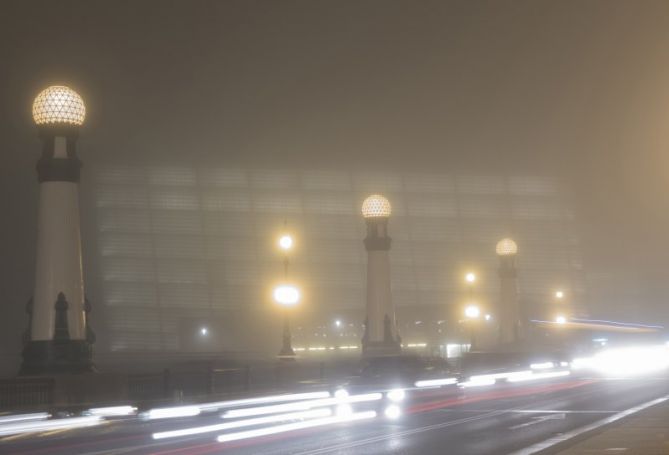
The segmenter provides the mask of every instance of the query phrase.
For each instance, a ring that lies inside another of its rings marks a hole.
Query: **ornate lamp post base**
[[[97,372],[92,360],[93,354],[92,344],[85,340],[34,340],[28,342],[22,351],[23,360],[19,375],[42,375],[55,374],[89,373]]]

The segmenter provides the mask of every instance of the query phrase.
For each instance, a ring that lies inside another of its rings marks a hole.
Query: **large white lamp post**
[[[504,238],[497,243],[496,248],[496,252],[500,260],[499,274],[501,285],[500,294],[499,315],[498,313],[499,326],[498,341],[500,345],[507,345],[516,343],[522,338],[522,325],[520,307],[518,299],[517,284],[517,273],[515,263],[515,258],[518,251],[516,243],[511,238]]]
[[[85,106],[81,97],[73,90],[64,86],[51,86],[39,93],[33,104],[33,115],[42,143],[42,154],[37,163],[37,175],[40,188],[37,231],[35,284],[33,299],[29,302],[27,311],[30,317],[29,328],[24,335],[22,374],[42,374],[92,371],[92,345],[95,338],[87,323],[87,314],[91,308],[85,298],[83,278],[79,212],[79,184],[81,163],[76,154],[76,145],[79,129],[85,118]]]
[[[397,355],[401,353],[401,340],[398,333],[395,312],[391,297],[389,252],[391,245],[391,239],[388,235],[388,221],[391,214],[391,206],[388,200],[383,196],[375,194],[365,199],[362,206],[362,213],[367,225],[367,235],[363,242],[368,253],[367,276],[367,290],[365,332],[362,339],[363,355],[369,357]]]

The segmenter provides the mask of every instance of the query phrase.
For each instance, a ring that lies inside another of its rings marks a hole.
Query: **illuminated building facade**
[[[551,177],[511,175],[473,175],[466,173],[379,172],[266,169],[217,166],[167,166],[106,164],[91,168],[95,214],[95,281],[103,306],[111,351],[185,351],[197,348],[197,342],[183,334],[195,333],[203,320],[219,326],[216,346],[228,349],[275,349],[272,341],[262,342],[248,332],[237,330],[249,321],[276,326],[270,289],[280,277],[281,256],[274,244],[286,218],[300,245],[291,256],[291,278],[299,284],[304,296],[294,334],[296,350],[317,345],[329,346],[337,336],[340,344],[360,344],[366,297],[366,251],[361,244],[366,228],[360,219],[360,205],[367,195],[380,192],[392,202],[392,233],[391,268],[392,300],[397,310],[398,324],[403,343],[432,343],[455,332],[466,292],[461,278],[464,270],[477,270],[476,294],[486,312],[499,297],[498,259],[494,248],[499,239],[511,235],[518,244],[517,266],[519,300],[531,317],[539,315],[549,306],[556,285],[568,289],[577,315],[585,297],[584,270],[569,197],[560,182]]]

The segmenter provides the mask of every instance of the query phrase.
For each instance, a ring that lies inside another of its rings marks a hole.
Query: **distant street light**
[[[558,324],[564,324],[567,322],[567,318],[566,317],[562,315],[559,315],[555,318],[555,322]]]
[[[289,309],[298,304],[300,297],[300,293],[298,287],[291,285],[280,285],[275,288],[273,294],[275,301],[283,307],[284,314],[282,343],[282,347],[279,353],[279,358],[290,359],[294,358],[295,354],[292,345],[292,337],[290,329],[289,313]]]
[[[466,282],[472,284],[475,282],[477,277],[476,277],[475,273],[471,272],[468,272],[465,276],[465,278]]]
[[[561,300],[564,298],[564,292],[561,290],[559,290],[555,292],[555,295],[556,299]]]
[[[206,336],[208,333],[208,329],[205,327],[203,327],[200,329],[200,333],[202,336]]]
[[[334,323],[337,328],[341,327],[342,322],[340,322],[342,321],[338,319],[334,321]]]

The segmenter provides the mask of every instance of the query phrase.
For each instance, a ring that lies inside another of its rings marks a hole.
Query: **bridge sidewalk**
[[[576,438],[575,443],[566,447],[562,444],[553,451],[549,450],[544,453],[556,453],[562,455],[584,455],[603,454],[610,455],[614,454],[629,455],[669,455],[669,400],[660,403],[624,418],[584,436],[584,438]],[[563,444],[569,444],[568,440]]]

